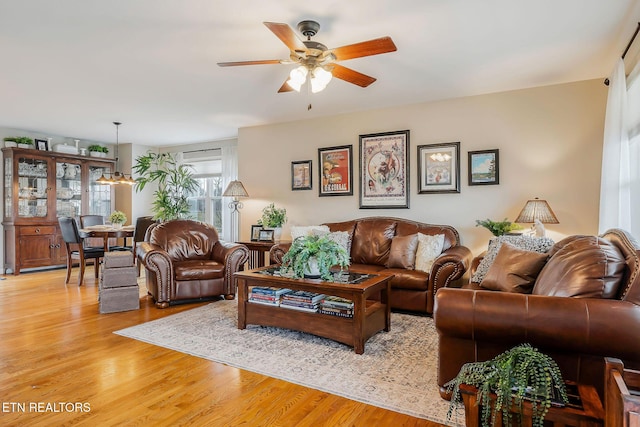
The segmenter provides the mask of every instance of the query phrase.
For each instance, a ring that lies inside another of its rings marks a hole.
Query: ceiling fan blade
[[[293,91],[293,89],[287,84],[288,78],[287,78],[278,91],[278,93],[281,93]]]
[[[299,38],[294,31],[289,25],[283,23],[265,22],[264,21],[264,25],[272,31],[290,50],[295,51],[301,51],[306,52],[307,48],[306,47]]]
[[[361,73],[349,68],[342,66],[338,64],[332,64],[333,68],[331,72],[334,78],[338,78],[361,87],[366,87],[376,81],[376,78],[371,77]]]
[[[397,50],[397,48],[390,37],[384,37],[376,39],[340,47],[331,50],[338,61],[368,56],[392,52]]]
[[[222,66],[220,67],[235,66],[251,65],[272,64],[281,64],[283,60],[256,60],[252,61],[248,61],[226,62],[220,62],[216,65]]]

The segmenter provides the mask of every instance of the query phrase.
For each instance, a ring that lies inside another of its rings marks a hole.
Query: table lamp
[[[536,237],[545,237],[545,228],[543,224],[556,224],[560,223],[546,200],[541,200],[536,198],[532,200],[528,200],[518,216],[514,222],[517,223],[533,223],[532,229]]]

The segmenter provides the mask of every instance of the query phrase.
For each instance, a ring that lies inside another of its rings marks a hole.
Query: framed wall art
[[[251,241],[258,241],[260,237],[260,231],[264,228],[260,225],[252,225],[251,228]]]
[[[345,196],[353,195],[352,162],[352,145],[342,146],[323,148],[318,149],[320,179],[319,196]]]
[[[477,185],[495,185],[499,184],[499,149],[491,149],[493,150],[472,151],[468,152],[468,183],[470,186]]]
[[[296,161],[292,162],[291,166],[292,182],[292,190],[312,190],[312,177],[311,173],[312,169],[312,160],[305,160],[303,161]]]
[[[453,142],[425,145],[421,145],[417,147],[418,161],[418,194],[439,193],[460,193],[460,142]]]
[[[359,167],[360,183],[360,208],[409,208],[409,130],[363,135],[359,136],[360,145],[359,149],[360,159]]]
[[[43,151],[48,151],[49,147],[48,146],[48,142],[47,140],[39,139],[35,139],[34,141],[37,149]]]

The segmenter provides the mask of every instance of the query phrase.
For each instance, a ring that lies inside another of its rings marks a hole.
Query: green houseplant
[[[274,202],[262,209],[262,217],[258,220],[258,224],[266,228],[277,228],[282,227],[287,220],[285,208],[276,208]]]
[[[16,145],[25,147],[29,147],[33,145],[34,143],[32,138],[28,137],[6,137],[2,139],[5,143],[5,146],[16,146]],[[6,144],[8,142],[11,144]]]
[[[198,183],[193,176],[194,171],[191,165],[179,163],[174,154],[170,153],[154,153],[150,152],[145,155],[137,157],[133,169],[138,175],[135,185],[135,191],[142,191],[148,183],[157,183],[157,189],[154,193],[154,200],[152,204],[152,210],[154,214],[154,219],[164,221],[189,218],[189,206],[188,197],[196,192],[199,187]]]
[[[114,226],[118,227],[123,225],[127,220],[127,218],[125,214],[121,211],[115,210],[109,216],[109,220]]]
[[[542,427],[545,416],[551,404],[552,397],[555,393],[566,405],[568,401],[564,382],[556,362],[548,356],[540,352],[529,344],[522,344],[507,351],[488,361],[467,363],[462,368],[456,377],[445,385],[452,396],[447,418],[451,417],[455,408],[461,404],[462,400],[459,388],[462,383],[478,387],[478,401],[482,406],[482,425],[486,426],[493,425],[497,414],[502,413],[503,421],[510,425],[511,417],[510,408],[513,403],[521,410],[523,400],[528,397],[532,403],[532,421],[534,426]],[[491,393],[495,394],[495,405],[491,411]],[[532,393],[536,398],[531,399]]]
[[[106,157],[106,155],[109,151],[110,150],[106,147],[96,144],[92,144],[87,147],[87,149],[90,153],[91,156],[98,157]],[[92,154],[92,153],[96,153],[97,155]]]
[[[331,267],[336,265],[340,266],[341,270],[349,266],[349,256],[345,248],[333,240],[326,236],[310,235],[296,238],[291,245],[287,253],[283,256],[281,268],[282,273],[292,273],[294,278],[313,277],[319,277],[327,281],[332,279]]]
[[[476,220],[476,226],[481,226],[486,228],[495,236],[501,236],[512,231],[522,229],[519,225],[512,223],[505,218],[504,220],[499,222],[493,221],[489,219],[483,220]]]

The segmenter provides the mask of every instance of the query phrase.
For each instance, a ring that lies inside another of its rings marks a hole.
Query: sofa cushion
[[[546,253],[541,253],[520,249],[505,241],[501,246],[494,261],[479,286],[487,289],[506,292],[527,293],[531,293],[537,277],[540,272],[546,263],[548,256]]]
[[[444,245],[444,234],[432,235],[426,235],[418,232],[418,245],[416,253],[416,262],[415,268],[418,270],[429,273],[435,259],[442,253]]]
[[[291,240],[294,240],[299,237],[305,237],[313,234],[322,235],[326,234],[330,232],[329,227],[325,225],[312,225],[308,226],[291,226]]]
[[[505,235],[496,237],[490,240],[485,256],[483,257],[471,279],[472,282],[480,283],[488,271],[496,256],[501,245],[506,241],[519,248],[540,253],[546,253],[551,249],[555,242],[551,239],[546,237],[516,236]]]
[[[415,234],[407,236],[396,236],[392,239],[390,252],[389,254],[389,258],[386,264],[387,268],[401,268],[413,270],[415,268],[416,252],[418,244],[418,234]]]
[[[604,239],[594,236],[570,236],[557,243],[550,252],[550,259],[540,273],[533,289],[533,294],[551,296],[594,298],[616,298],[625,272],[626,264],[624,257],[616,246]]]
[[[375,219],[377,220],[359,221],[354,230],[352,241],[351,257],[353,263],[385,266],[388,258],[392,240],[395,235],[396,221],[388,219]]]
[[[351,236],[348,232],[344,231],[336,231],[334,232],[330,232],[325,235],[328,239],[334,241],[339,245],[344,248],[348,255],[350,254],[351,246]]]
[[[175,280],[179,281],[202,280],[215,279],[224,277],[224,265],[212,260],[187,260],[185,261],[174,262]]]

